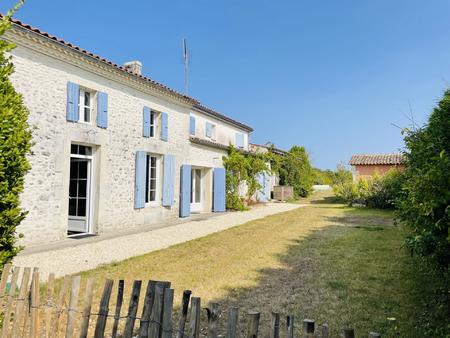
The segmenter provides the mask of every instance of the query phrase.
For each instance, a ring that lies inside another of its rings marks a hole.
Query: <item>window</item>
[[[89,146],[80,145],[76,144],[72,144],[71,147],[71,154],[76,155],[92,155],[92,148]]]
[[[93,100],[93,93],[83,89],[80,89],[79,106],[79,122],[90,123],[91,121],[91,117],[93,108],[92,104]]]
[[[206,137],[213,139],[215,139],[215,125],[209,122],[206,122],[205,133]]]
[[[145,200],[146,203],[150,203],[157,202],[159,193],[158,189],[159,171],[159,164],[160,160],[158,156],[147,154],[146,161],[146,182],[145,187],[146,191]]]
[[[150,116],[150,137],[155,137],[157,134],[158,122],[160,114],[159,112],[152,110],[151,109]]]

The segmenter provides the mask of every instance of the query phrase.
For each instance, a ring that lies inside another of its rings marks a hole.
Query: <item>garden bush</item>
[[[309,160],[309,157],[304,147],[298,146],[293,146],[283,159],[280,171],[280,184],[293,187],[295,198],[304,197],[308,196],[312,192],[312,188],[314,181],[314,172]]]

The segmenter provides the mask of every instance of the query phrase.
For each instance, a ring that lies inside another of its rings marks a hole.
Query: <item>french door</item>
[[[203,207],[202,194],[202,170],[197,168],[193,168],[191,172],[191,202],[190,209],[191,207],[191,212],[198,212],[202,211]]]

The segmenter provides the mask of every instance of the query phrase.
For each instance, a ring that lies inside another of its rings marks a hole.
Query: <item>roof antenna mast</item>
[[[183,38],[182,41],[183,56],[184,70],[184,74],[185,80],[184,78],[185,90],[185,94],[188,95],[189,91],[189,55],[186,38]]]

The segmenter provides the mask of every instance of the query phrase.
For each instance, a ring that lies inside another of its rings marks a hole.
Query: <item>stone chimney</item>
[[[131,62],[127,62],[124,64],[124,68],[128,71],[137,75],[142,75],[142,63],[139,61],[129,61]]]

